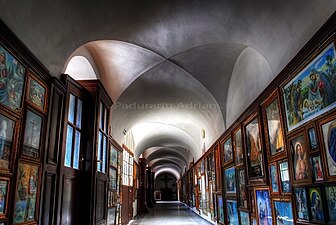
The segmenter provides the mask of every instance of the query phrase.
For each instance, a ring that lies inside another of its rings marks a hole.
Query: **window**
[[[106,160],[108,144],[107,145],[108,139],[108,110],[106,106],[101,102],[100,103],[100,113],[99,132],[98,142],[97,161],[97,169],[99,172],[106,173]]]
[[[67,123],[66,149],[65,155],[64,166],[66,166],[75,169],[79,169],[79,162],[81,142],[81,136],[82,130],[81,132],[82,126],[81,128],[82,116],[82,100],[75,96],[71,94],[70,93],[69,100],[69,107]]]
[[[133,156],[126,151],[124,149],[123,154],[123,185],[128,186],[133,186]]]

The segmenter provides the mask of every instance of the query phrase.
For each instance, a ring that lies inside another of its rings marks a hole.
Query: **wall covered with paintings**
[[[336,218],[336,79],[336,25],[334,17],[315,35],[255,101],[205,154],[185,173],[184,177],[194,176],[194,179],[181,179],[182,185],[189,188],[182,194],[187,196],[182,200],[202,214],[210,212],[212,221],[222,224],[265,224],[269,225],[314,224],[336,224]],[[212,156],[214,164],[210,167],[207,163]],[[209,191],[210,183],[216,185]],[[212,196],[209,207],[208,195]],[[192,198],[194,192],[197,198]],[[203,174],[207,180],[203,181]]]

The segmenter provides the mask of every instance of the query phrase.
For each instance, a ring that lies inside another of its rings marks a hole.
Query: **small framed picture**
[[[24,136],[24,140],[22,154],[28,156],[38,158],[40,155],[40,144],[41,140],[39,139],[41,138],[42,122],[43,121],[42,117],[35,113],[29,110],[27,110],[25,127]]]
[[[238,182],[238,199],[239,207],[241,207],[247,209],[248,205],[248,199],[247,201],[248,196],[246,187],[245,170],[243,169],[239,169],[241,170],[237,170]]]
[[[268,225],[272,225],[272,210],[270,196],[268,188],[256,188],[255,191],[255,195],[257,210],[257,217],[259,220],[259,224]]]
[[[245,211],[239,210],[240,216],[240,224],[244,224],[249,225],[250,223],[250,216],[248,211]]]
[[[284,134],[282,124],[282,117],[281,112],[279,109],[278,91],[276,89],[271,95],[262,105],[263,111],[263,115],[265,127],[265,131],[266,145],[268,151],[268,155],[271,162],[277,159],[281,156],[286,155],[284,138]]]
[[[110,167],[109,170],[109,189],[112,190],[116,190],[117,188],[117,173],[116,169]]]
[[[232,167],[225,170],[225,186],[226,194],[236,194],[236,180],[235,169],[236,168]]]
[[[316,150],[318,147],[318,143],[315,130],[314,127],[312,127],[308,129],[308,133],[309,139],[310,147],[312,150]]]
[[[287,160],[285,161],[279,162],[279,167],[280,179],[281,189],[282,193],[290,193],[291,191],[291,183],[290,179],[289,170],[288,162]]]
[[[257,225],[257,219],[255,218],[251,218],[251,225]]]
[[[304,220],[308,221],[309,220],[308,203],[307,196],[307,192],[305,188],[295,188],[294,190],[296,206],[296,215],[299,220]]]
[[[217,195],[217,199],[218,213],[218,222],[222,223],[223,225],[224,223],[225,218],[224,215],[224,210],[223,199],[222,195]]]
[[[292,203],[290,199],[286,199],[274,198],[273,200],[272,198],[273,212],[274,216],[276,225],[294,225],[294,219],[293,212]]]
[[[322,163],[320,155],[316,155],[318,156],[311,157],[311,161],[313,169],[313,176],[316,182],[323,181],[324,179]]]
[[[9,182],[10,182],[9,178],[0,178],[0,218],[3,217],[5,217],[7,213],[7,206],[8,198]]]
[[[237,201],[227,199],[229,200],[226,200],[227,217],[227,224],[230,225],[234,225],[239,224],[238,214]]]
[[[230,135],[227,139],[226,138],[222,144],[223,153],[224,159],[224,164],[227,164],[233,161],[233,157],[234,157],[233,153],[232,142],[231,136]]]
[[[12,149],[15,129],[15,121],[4,115],[0,114],[0,169],[9,169],[10,167],[10,158],[12,153]]]
[[[46,111],[47,93],[47,87],[43,82],[39,81],[35,75],[30,71],[29,73],[28,82],[27,96],[26,98],[27,102],[31,104],[32,106],[41,111],[44,112]]]
[[[275,194],[280,192],[279,187],[278,172],[277,165],[276,163],[272,163],[269,167],[270,175],[271,191],[271,193]]]
[[[241,127],[239,126],[233,133],[233,141],[234,151],[236,156],[235,161],[236,159],[236,164],[237,166],[245,164],[244,163],[244,152],[242,144],[242,136]]]
[[[311,169],[309,161],[308,153],[309,153],[306,143],[304,135],[300,132],[290,138],[291,156],[290,158],[292,163],[291,163],[293,174],[293,182],[296,183],[310,183],[311,179]]]
[[[327,186],[326,188],[325,186],[325,191],[327,203],[329,216],[329,220],[334,222],[335,220],[336,222],[336,186]]]
[[[323,199],[321,195],[321,191],[320,188],[316,187],[313,188],[309,188],[309,193],[310,207],[310,211],[312,218],[312,220],[323,223],[325,221],[324,214],[323,204]]]
[[[249,194],[250,201],[251,207],[250,205],[251,209],[251,215],[255,216],[256,211],[255,198],[254,190],[253,188],[248,190]]]

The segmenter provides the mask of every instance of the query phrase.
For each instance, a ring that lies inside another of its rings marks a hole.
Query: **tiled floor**
[[[154,209],[150,209],[150,213],[139,216],[129,224],[133,225],[211,225],[211,224],[197,215],[186,207],[186,206],[179,202],[159,202],[155,204]]]

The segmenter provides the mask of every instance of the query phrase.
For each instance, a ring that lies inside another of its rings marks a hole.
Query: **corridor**
[[[152,210],[150,208],[150,213],[141,215],[129,224],[131,225],[209,225],[211,224],[197,215],[193,212],[187,207],[183,204],[177,201],[173,201],[171,202],[157,202]]]

